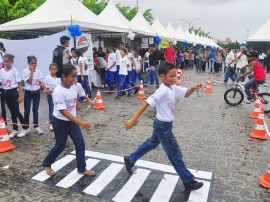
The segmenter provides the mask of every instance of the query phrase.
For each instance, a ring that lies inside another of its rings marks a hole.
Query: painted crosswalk
[[[63,188],[85,193],[87,195],[105,199],[105,200],[118,202],[139,201],[162,202],[187,201],[194,201],[207,202],[213,173],[204,171],[198,171],[189,169],[199,181],[204,182],[204,186],[201,189],[187,193],[183,191],[184,189],[181,181],[172,166],[141,160],[137,161],[133,169],[134,173],[130,175],[126,172],[124,164],[123,157],[104,153],[90,151],[86,151],[87,160],[86,161],[87,169],[92,169],[97,173],[97,177],[89,177],[78,173],[76,167],[76,157],[74,152],[60,159],[53,164],[52,167],[58,173],[53,179],[43,171],[32,177],[32,179],[41,182]]]

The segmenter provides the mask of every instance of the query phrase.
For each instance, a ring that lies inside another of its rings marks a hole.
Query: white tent
[[[268,19],[268,20],[263,26],[247,39],[248,42],[270,42],[270,19]]]
[[[185,31],[185,36],[187,37],[187,41],[191,43],[196,44],[195,40],[188,30]]]
[[[168,37],[167,31],[165,29],[159,20],[158,17],[156,17],[154,23],[150,26],[156,31],[157,35],[159,35],[161,37]]]
[[[108,4],[105,8],[98,16],[99,21],[107,21],[109,20],[111,26],[118,28],[118,32],[128,32],[129,28],[129,22],[122,14],[116,6],[114,2],[111,0],[109,0]]]
[[[184,42],[185,41],[186,41],[190,43],[193,41],[190,41],[190,40],[186,35],[181,26],[179,25],[176,31],[176,38],[179,39],[179,40]]]
[[[156,34],[155,30],[151,27],[151,26],[146,20],[140,11],[138,11],[136,15],[134,17],[130,22],[130,25],[131,29],[133,32],[148,36],[155,36]]]
[[[170,38],[173,39],[177,39],[176,36],[176,31],[171,23],[172,22],[169,22],[166,28],[167,33]]]
[[[0,31],[9,31],[32,30],[50,30],[54,32],[65,30],[69,25],[74,24],[79,24],[83,30],[99,30],[116,31],[114,32],[122,31],[112,25],[108,21],[113,18],[106,18],[109,20],[99,20],[97,16],[93,13],[78,0],[48,0],[44,3],[34,11],[28,15],[23,17],[16,20],[11,21],[4,24],[0,25]]]

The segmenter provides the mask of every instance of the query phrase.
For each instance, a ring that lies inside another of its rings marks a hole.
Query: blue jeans
[[[247,72],[247,69],[245,68],[244,67],[241,71],[238,67],[236,70],[236,75],[243,74]],[[241,82],[244,82],[245,81],[245,77],[246,76],[242,77]],[[240,81],[239,78],[236,78],[236,82],[239,82]]]
[[[77,75],[77,79],[78,81],[82,86],[84,90],[86,95],[91,96],[91,92],[90,91],[89,86],[86,76],[87,75],[83,75],[84,80],[82,82],[81,75]],[[81,96],[81,100],[84,100],[83,96],[82,98]]]
[[[109,90],[112,91],[113,90],[114,76],[115,72],[109,71],[110,70],[106,71],[105,76],[105,80],[108,86],[109,86]]]
[[[126,75],[121,75],[120,73],[118,76],[118,95],[122,95],[120,94],[124,91],[122,90],[128,90],[128,92],[131,92],[132,90],[130,86],[129,86],[127,82]]]
[[[254,80],[254,78],[251,78],[244,86],[247,97],[248,100],[252,100],[252,97],[250,87],[258,88],[258,85],[263,83],[265,81],[263,80]]]
[[[193,68],[194,66],[194,60],[190,60],[189,63],[189,68]]]
[[[33,120],[34,128],[38,127],[38,112],[40,100],[40,90],[35,91],[31,91],[25,90],[24,99],[24,116],[25,124],[27,124],[29,125],[29,120],[31,105],[32,99],[33,101],[33,105],[32,109],[33,115]],[[27,126],[28,129],[30,127],[28,126]]]
[[[236,80],[234,75],[232,71],[232,67],[225,66],[227,67],[224,68],[226,68],[225,72],[225,76],[224,81],[226,84],[228,82],[229,78],[233,81],[235,81]]]
[[[155,119],[153,125],[154,130],[153,131],[152,136],[145,141],[142,145],[140,145],[136,151],[130,155],[130,160],[132,164],[135,164],[137,160],[143,156],[145,154],[154,149],[161,143],[162,146],[168,157],[170,161],[177,173],[180,177],[183,183],[189,182],[193,180],[195,178],[194,177],[190,171],[186,168],[184,163],[182,153],[175,137],[173,133],[172,132],[172,122],[164,122],[160,121],[157,119]]]
[[[155,79],[156,84],[156,88],[159,88],[159,80],[158,69],[159,65],[154,66],[155,70],[153,71],[151,71],[147,72],[146,78],[145,81],[147,85],[149,81],[149,76],[150,78],[150,82],[151,86],[154,82]],[[151,82],[151,75],[153,76],[154,74],[154,79],[152,84]],[[150,66],[151,68],[151,65]]]
[[[54,107],[52,96],[49,94],[47,94],[47,99],[49,107],[49,121],[52,121],[53,117],[53,113]]]
[[[214,59],[209,59],[209,70],[210,72],[214,72]]]
[[[201,72],[202,68],[202,59],[197,59],[197,64],[196,65],[197,71],[200,70]]]
[[[49,153],[44,160],[42,166],[47,167],[51,167],[51,166],[62,152],[65,149],[66,143],[68,136],[70,136],[75,146],[76,152],[77,168],[78,172],[83,172],[86,170],[85,155],[85,144],[83,136],[79,126],[76,124],[70,121],[66,121],[58,119],[54,117],[52,122],[54,130],[56,142],[55,146],[51,149]]]
[[[143,76],[142,78],[141,73],[137,73],[136,70],[133,69],[132,72],[132,80],[131,78],[132,83],[136,84],[136,80],[137,76],[140,81],[143,80]]]

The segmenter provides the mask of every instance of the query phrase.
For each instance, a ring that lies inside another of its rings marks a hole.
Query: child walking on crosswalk
[[[124,124],[127,130],[132,128],[137,120],[140,116],[146,109],[149,105],[152,107],[156,107],[157,113],[156,118],[153,125],[154,129],[151,137],[146,140],[143,144],[139,146],[137,150],[128,156],[124,157],[125,166],[127,171],[132,175],[132,168],[138,159],[148,152],[154,149],[161,143],[161,144],[174,168],[184,184],[186,191],[196,190],[202,187],[204,183],[195,181],[193,175],[186,167],[183,161],[182,153],[175,137],[172,132],[172,128],[174,117],[175,109],[174,107],[175,101],[181,99],[185,97],[189,97],[194,91],[200,88],[203,84],[198,84],[189,89],[183,87],[179,87],[175,85],[176,79],[176,68],[174,64],[169,62],[164,62],[159,66],[158,73],[163,83],[158,89],[158,90],[143,103],[132,118]]]
[[[77,98],[78,92],[76,88],[75,84],[77,77],[77,72],[76,67],[68,63],[63,66],[62,75],[62,82],[54,90],[52,96],[53,97],[54,109],[53,115],[54,117],[52,122],[55,135],[56,143],[47,156],[44,160],[42,165],[44,166],[45,172],[49,175],[54,175],[55,171],[51,167],[52,163],[54,163],[57,158],[62,152],[65,148],[66,142],[69,135],[73,141],[75,145],[76,151],[77,169],[78,173],[92,176],[96,175],[94,171],[88,170],[86,169],[85,154],[85,144],[83,136],[81,130],[79,126],[86,128],[90,128],[90,123],[81,120],[76,117]]]

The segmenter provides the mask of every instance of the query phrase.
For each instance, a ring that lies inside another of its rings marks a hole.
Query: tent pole
[[[75,36],[73,37],[74,41],[73,39],[74,47],[76,50],[76,37]],[[73,21],[72,16],[71,14],[71,27],[73,25]]]

